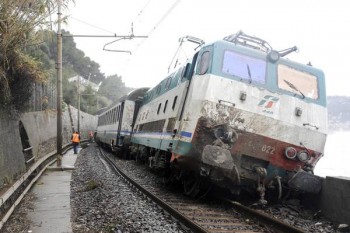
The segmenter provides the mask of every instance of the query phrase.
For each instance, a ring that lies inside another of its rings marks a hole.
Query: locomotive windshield
[[[290,92],[301,95],[303,98],[306,97],[314,99],[318,99],[318,81],[316,77],[314,75],[301,71],[295,69],[284,65],[279,64],[278,67],[278,86],[279,88],[287,91]]]
[[[265,83],[266,67],[266,63],[265,61],[250,57],[235,53],[231,51],[225,51],[223,61],[222,72],[239,78],[242,80],[246,80],[250,83],[253,82],[257,82],[263,84]]]

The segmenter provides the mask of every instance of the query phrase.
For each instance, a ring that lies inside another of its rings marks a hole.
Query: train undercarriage
[[[320,192],[320,178],[302,170],[289,173],[283,177],[276,175],[272,178],[268,178],[268,169],[261,166],[252,166],[254,169],[242,169],[242,164],[236,165],[231,155],[224,152],[217,146],[207,146],[203,153],[201,161],[196,158],[185,156],[175,156],[170,152],[157,150],[153,148],[138,145],[131,147],[131,155],[137,162],[147,164],[151,169],[156,171],[164,177],[167,183],[180,182],[183,187],[184,194],[189,196],[198,198],[204,196],[213,190],[213,186],[228,190],[236,197],[249,194],[250,198],[259,199],[258,204],[265,205],[269,199],[275,201],[286,199],[292,194],[301,192],[316,193]],[[221,159],[221,162],[226,159],[220,158],[219,154],[229,160],[222,166],[214,162]],[[254,165],[254,158],[249,163]],[[247,177],[240,174],[249,174]],[[199,166],[193,166],[193,164],[199,164]],[[211,160],[207,157],[215,158]]]

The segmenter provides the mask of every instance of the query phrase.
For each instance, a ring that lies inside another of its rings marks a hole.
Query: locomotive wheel
[[[139,150],[136,152],[135,159],[136,163],[140,163],[138,164],[142,163],[141,157],[141,153]]]
[[[184,194],[188,196],[195,197],[197,197],[200,191],[200,189],[201,179],[195,176],[186,177],[188,178],[183,181]]]

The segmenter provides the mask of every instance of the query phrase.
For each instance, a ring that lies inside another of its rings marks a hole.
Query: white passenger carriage
[[[127,95],[121,98],[118,103],[110,108],[106,111],[99,115],[98,120],[98,125],[96,135],[96,140],[100,143],[109,147],[113,150],[120,148],[124,149],[130,147],[130,138],[133,127],[133,123],[136,117],[137,112],[141,102],[144,94],[149,88],[140,88],[131,92]]]

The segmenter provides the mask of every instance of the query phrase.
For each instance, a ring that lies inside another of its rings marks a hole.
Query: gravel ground
[[[27,214],[29,211],[33,211],[33,203],[36,199],[36,197],[33,193],[29,192],[24,196],[24,197],[21,202],[16,208],[9,219],[4,225],[2,229],[0,231],[2,233],[26,233],[30,232],[31,221],[27,218]]]
[[[80,152],[75,165],[76,169],[72,174],[71,193],[72,228],[75,233],[79,232],[115,232],[119,233],[124,232],[184,232],[178,224],[152,202],[132,189],[119,177],[109,170],[96,154],[96,147],[90,146]]]

